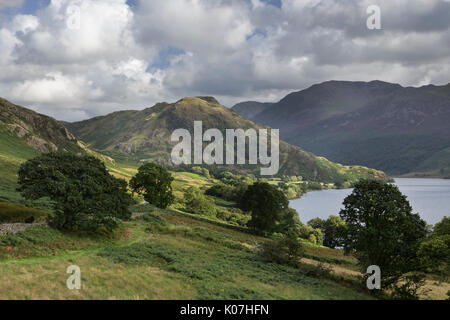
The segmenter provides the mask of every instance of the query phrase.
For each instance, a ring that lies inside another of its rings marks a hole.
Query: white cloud
[[[332,79],[353,80],[381,80],[398,82],[403,85],[444,84],[449,82],[450,66],[450,3],[439,0],[283,0],[281,10],[260,0],[141,0],[135,9],[130,8],[124,0],[52,0],[48,6],[32,15],[19,14],[4,20],[0,28],[0,95],[65,120],[76,120],[121,109],[148,107],[159,101],[174,101],[186,95],[214,95],[229,105],[242,100],[254,99],[271,101],[278,100],[289,91],[302,89],[315,83]],[[368,30],[366,26],[366,7],[372,4],[380,5],[382,12],[382,30]],[[68,7],[76,5],[80,10],[80,29],[68,28]],[[19,1],[7,1],[12,5]]]
[[[72,76],[72,77],[58,73],[51,72],[45,75],[43,78],[34,80],[26,81],[14,86],[11,93],[12,97],[31,103],[47,103],[54,104],[77,103],[80,98],[83,97],[88,100],[92,100],[102,96],[102,91],[92,87],[93,82],[81,76]]]
[[[140,10],[137,14],[137,22],[136,27],[140,37],[145,43],[152,44],[168,45],[183,48],[187,50],[207,50],[213,53],[219,50],[236,50],[245,44],[246,39],[252,32],[253,28],[249,21],[247,6],[236,2],[228,4],[217,0],[173,0],[169,1],[140,1]]]
[[[37,17],[32,15],[16,15],[13,20],[11,24],[10,30],[15,33],[18,32],[22,32],[20,33],[26,34],[37,29],[39,25],[39,21]]]

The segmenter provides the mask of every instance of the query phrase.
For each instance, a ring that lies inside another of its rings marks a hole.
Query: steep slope
[[[245,118],[248,119],[252,119],[256,118],[259,114],[265,111],[269,108],[275,104],[273,103],[264,103],[253,101],[246,101],[248,102],[244,102],[236,104],[233,108],[233,110],[234,110]]]
[[[61,150],[76,152],[80,152],[82,149],[78,144],[77,140],[61,123],[50,117],[40,114],[28,109],[15,105],[8,101],[0,98],[0,130],[22,139],[30,147],[41,152],[45,152]]]
[[[37,155],[41,152],[46,152],[61,149],[80,152],[82,149],[77,145],[77,141],[62,125],[52,118],[38,114],[28,109],[13,104],[6,100],[0,98],[0,173],[1,177],[0,190],[0,200],[17,200],[21,197],[15,192],[17,177],[17,172],[21,163]]]
[[[76,139],[61,123],[50,117],[40,114],[28,109],[16,105],[6,100],[0,98],[0,173],[1,177],[0,184],[0,200],[17,200],[20,196],[15,192],[17,177],[17,172],[21,163],[44,152],[55,151],[64,151],[78,153],[90,153],[98,156],[106,160],[108,159],[90,150],[81,142]]]
[[[362,165],[379,169],[391,174],[398,175],[416,172],[420,176],[450,176],[450,91],[450,86],[426,86],[418,88],[407,87],[379,81],[362,82],[329,81],[289,95],[262,111],[248,118],[252,121],[280,129],[281,137],[290,143],[334,161],[354,165]],[[240,113],[251,115],[254,108],[250,107],[250,113],[246,113],[241,104],[234,108]]]
[[[218,128],[224,133],[226,129],[240,128],[245,129],[263,127],[245,119],[234,111],[219,104],[213,97],[187,97],[173,104],[161,103],[141,111],[122,111],[80,122],[65,124],[76,137],[85,141],[93,148],[114,153],[133,155],[141,159],[151,159],[170,165],[170,154],[174,145],[169,141],[173,131],[180,128],[187,129],[192,133],[194,121],[203,121],[203,129]],[[281,141],[280,146],[280,169],[279,174],[300,175],[309,180],[332,182],[357,179],[363,177],[388,178],[381,172],[361,167],[347,167],[336,164]],[[259,166],[228,166],[226,170],[255,173],[259,172]]]

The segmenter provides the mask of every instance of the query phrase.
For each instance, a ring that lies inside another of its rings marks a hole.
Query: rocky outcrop
[[[54,144],[38,137],[39,136],[36,136],[32,135],[28,137],[27,142],[30,146],[39,151],[45,153],[53,151],[58,151],[58,147]]]
[[[77,140],[61,123],[50,117],[37,113],[33,111],[16,105],[6,100],[0,98],[0,130],[5,129],[16,136],[23,139],[29,146],[41,152],[62,151],[72,151],[76,153],[83,152],[83,148],[80,148]]]
[[[0,224],[0,235],[12,234],[16,234],[22,232],[31,227],[46,225],[45,223],[33,223],[29,224],[21,223],[13,223],[9,224]]]

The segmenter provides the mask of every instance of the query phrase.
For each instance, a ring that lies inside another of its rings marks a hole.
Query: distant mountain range
[[[114,157],[114,154],[133,155],[142,161],[151,160],[170,165],[170,156],[174,143],[169,140],[174,130],[181,128],[186,129],[193,133],[194,121],[202,121],[204,130],[212,128],[220,129],[224,134],[226,129],[240,128],[244,129],[255,128],[265,128],[244,118],[233,110],[222,106],[214,97],[186,97],[175,103],[161,103],[141,111],[122,111],[84,121],[64,124],[78,139],[86,142],[89,146]],[[308,180],[315,181],[332,182],[354,180],[365,177],[387,179],[386,175],[382,172],[358,166],[352,167],[345,166],[334,163],[281,141],[280,146],[280,169],[279,174],[294,175],[299,175]],[[227,166],[226,170],[244,173],[259,173],[259,166],[248,166]]]
[[[276,103],[243,102],[234,106],[233,110],[254,122],[280,129],[280,134],[287,142],[336,162],[352,165],[361,165],[382,170],[392,175],[399,175],[423,177],[450,177],[450,85],[442,86],[427,85],[419,88],[407,87],[379,81],[362,82],[330,81],[315,85],[305,90],[291,93]]]

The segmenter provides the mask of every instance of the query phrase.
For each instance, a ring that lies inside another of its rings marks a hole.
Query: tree
[[[322,219],[317,217],[318,218],[314,218],[307,222],[307,226],[308,225],[315,229],[321,229],[323,231],[325,223],[325,220]]]
[[[184,195],[185,208],[187,212],[204,215],[214,215],[216,211],[214,203],[205,196],[198,188],[190,187]]]
[[[386,288],[396,284],[401,275],[417,269],[419,264],[416,253],[420,243],[426,234],[426,224],[418,215],[412,213],[412,207],[396,186],[378,181],[365,180],[357,183],[352,193],[344,201],[344,208],[340,213],[341,218],[345,221],[347,226],[344,238],[344,245],[345,251],[355,253],[364,272],[369,265],[378,265],[382,272],[382,287]]]
[[[435,227],[434,228],[433,235],[438,236],[450,235],[450,217],[446,217],[446,215],[440,222],[436,223]]]
[[[420,246],[418,251],[418,255],[423,266],[427,269],[433,271],[431,272],[439,273],[445,276],[450,276],[450,235],[443,235],[441,236],[435,236],[422,242]]]
[[[314,244],[321,245],[323,244],[323,234],[321,229],[319,228],[314,228],[309,225],[304,225],[302,224],[296,228],[298,232],[300,237]]]
[[[424,240],[419,247],[418,254],[421,262],[426,269],[444,276],[450,276],[450,217],[445,217],[435,225],[433,232],[430,237]]]
[[[284,228],[282,222],[287,223],[291,223],[286,221],[286,216],[293,213],[288,211],[289,203],[285,195],[275,187],[265,182],[257,182],[248,187],[240,202],[241,209],[248,212],[251,212],[251,219],[248,224],[248,227],[259,233],[264,234],[280,231]]]
[[[18,189],[24,198],[32,200],[48,197],[53,201],[54,215],[49,218],[50,224],[56,228],[73,231],[99,232],[101,230],[112,231],[117,225],[117,219],[129,219],[131,215],[128,208],[132,201],[131,197],[127,192],[127,185],[125,181],[114,177],[108,173],[104,164],[96,158],[91,156],[80,156],[69,153],[48,153],[27,161],[19,168]]]
[[[325,220],[318,218],[311,219],[308,223],[308,225],[315,229],[321,229],[323,236],[323,245],[331,248],[342,247],[343,245],[343,236],[344,238],[346,224],[339,216],[330,215],[328,219]]]
[[[164,209],[174,202],[174,196],[172,190],[172,182],[174,179],[169,171],[164,167],[155,163],[146,163],[139,168],[137,173],[130,181],[130,186],[134,192],[143,195],[146,201],[160,208]]]

